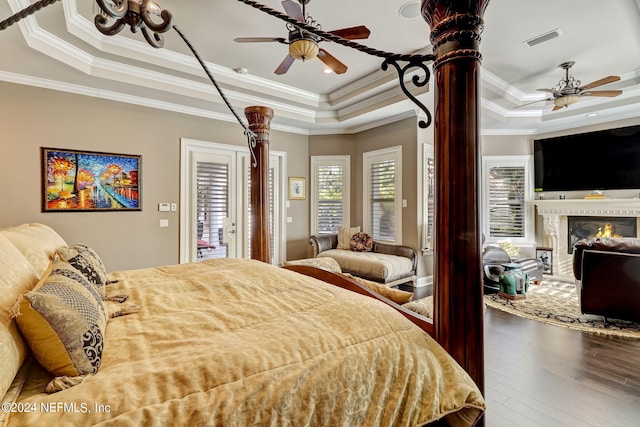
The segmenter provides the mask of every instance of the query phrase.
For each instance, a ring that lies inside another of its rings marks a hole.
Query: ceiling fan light
[[[565,95],[554,100],[554,105],[557,107],[567,107],[567,106],[575,103],[580,99],[580,95]]]
[[[293,57],[300,60],[310,60],[316,57],[319,50],[317,42],[309,38],[301,38],[293,41],[289,46],[289,54]]]

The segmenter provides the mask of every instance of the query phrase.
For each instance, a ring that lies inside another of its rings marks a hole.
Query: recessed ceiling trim
[[[103,35],[96,30],[94,24],[83,16],[77,10],[77,0],[63,0],[67,28],[69,32],[99,50],[111,54],[127,58],[135,58],[151,64],[190,74],[199,77],[205,77],[204,71],[192,56],[186,55],[165,49],[150,49],[146,43],[121,36],[109,36]],[[241,75],[229,68],[207,62],[206,65],[219,82],[242,87],[251,90],[315,107],[320,103],[319,95],[309,91],[304,90],[247,74]]]

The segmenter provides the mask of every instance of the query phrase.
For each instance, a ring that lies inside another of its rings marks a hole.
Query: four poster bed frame
[[[482,278],[479,186],[479,76],[481,56],[479,52],[480,35],[483,27],[483,15],[489,0],[422,0],[421,12],[431,29],[430,37],[434,52],[433,72],[435,97],[434,119],[436,176],[434,278],[434,316],[433,321],[409,311],[343,276],[308,266],[290,266],[289,269],[380,300],[390,305],[437,340],[440,344],[469,374],[480,390],[484,393],[484,368]],[[270,248],[268,181],[269,133],[273,111],[267,107],[255,106],[244,109],[252,134],[250,140],[253,157],[251,172],[251,258],[268,263],[271,259]],[[173,28],[182,36],[168,18],[162,27],[150,28],[158,31]],[[121,27],[105,28],[100,31],[116,33]],[[43,6],[39,4],[26,9],[25,15]],[[400,72],[402,89],[409,97],[416,101],[405,89],[402,81],[404,70]],[[6,25],[17,22],[9,19]],[[478,425],[483,425],[484,421],[480,419]],[[147,0],[140,7],[146,7]]]
[[[420,321],[415,322],[436,339],[470,375],[484,394],[484,367],[483,308],[479,182],[479,77],[481,56],[479,50],[480,36],[483,29],[483,14],[490,0],[422,0],[422,15],[432,29],[430,37],[435,56],[433,67],[435,98],[435,112],[434,116],[436,185],[435,216],[434,287],[434,323]],[[265,107],[248,107],[245,111],[250,129],[257,134],[256,163],[251,172],[252,258],[268,262],[270,258],[267,175],[268,165],[269,124],[274,112]],[[369,292],[360,289],[351,282],[312,268],[294,267],[299,272],[310,275],[320,275],[320,279],[372,296]],[[456,183],[455,192],[451,184]]]

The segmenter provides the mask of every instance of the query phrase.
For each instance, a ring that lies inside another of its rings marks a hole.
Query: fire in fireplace
[[[637,219],[634,217],[606,217],[584,216],[568,216],[568,253],[572,254],[575,243],[582,239],[589,239],[599,237],[628,237],[637,238]]]

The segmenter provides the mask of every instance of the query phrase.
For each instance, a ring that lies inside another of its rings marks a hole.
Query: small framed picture
[[[306,197],[306,181],[304,177],[289,177],[289,199],[296,200],[304,200]]]
[[[546,274],[553,275],[553,249],[548,247],[536,247],[536,259],[543,262],[543,273]]]

